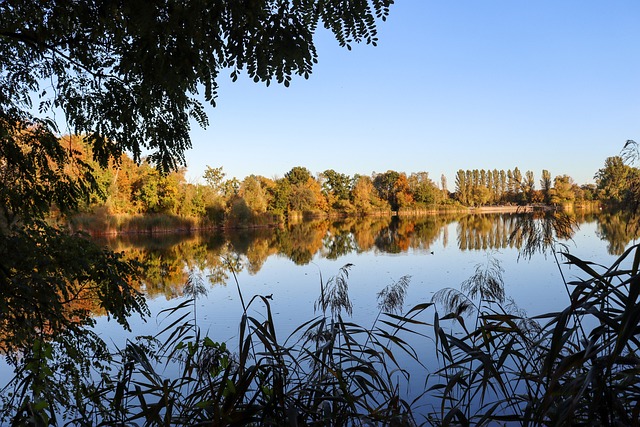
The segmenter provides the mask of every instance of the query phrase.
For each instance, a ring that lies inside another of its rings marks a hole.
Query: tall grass
[[[365,328],[344,320],[342,315],[350,311],[347,279],[350,266],[346,265],[336,277],[320,283],[321,291],[317,303],[318,315],[301,325],[289,336],[283,339],[278,336],[268,296],[257,295],[242,303],[244,308],[239,325],[237,348],[233,349],[202,336],[191,314],[192,301],[186,301],[164,313],[173,320],[154,339],[129,343],[118,355],[120,368],[114,383],[101,383],[101,400],[107,399],[115,410],[101,411],[93,423],[106,425],[138,423],[149,425],[403,425],[413,423],[410,405],[402,399],[396,373],[403,379],[407,374],[396,364],[396,351],[406,351],[413,357],[417,356],[396,333],[408,321],[419,324],[413,317],[430,305],[415,307],[404,321],[395,326],[394,316],[381,312],[375,326]],[[407,279],[402,279],[381,292],[381,307],[394,308],[403,297]],[[249,315],[257,308],[265,314],[260,318]],[[191,280],[190,286],[199,289],[196,278]],[[164,370],[175,373],[170,377],[163,375]]]
[[[528,318],[501,299],[481,291],[478,305],[471,304],[465,295],[440,294],[440,302],[449,309],[444,316],[434,314],[434,330],[442,366],[429,390],[436,393],[441,405],[438,412],[431,415],[442,425],[477,425],[501,422],[522,425],[637,425],[640,418],[640,366],[638,332],[640,317],[638,266],[640,262],[640,246],[633,246],[609,267],[600,266],[577,258],[566,252],[562,253],[567,263],[581,269],[586,278],[566,283],[569,294],[569,304],[564,310]],[[496,271],[485,270],[476,283],[483,289],[491,288],[496,279]],[[461,314],[470,307],[475,309],[477,324],[468,329]],[[444,321],[452,323],[448,329],[442,326]]]
[[[94,214],[79,214],[75,215],[70,219],[69,226],[73,231],[82,231],[95,236],[124,233],[141,233],[148,234],[172,232],[173,233],[183,231],[187,232],[199,229],[212,228],[212,224],[205,219],[193,217],[183,217],[175,215],[163,214],[148,214],[142,215],[120,214],[109,214],[105,212],[101,212]]]

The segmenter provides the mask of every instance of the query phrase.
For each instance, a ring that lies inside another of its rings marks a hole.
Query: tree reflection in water
[[[117,251],[122,251],[130,259],[135,259],[141,264],[145,294],[152,298],[162,295],[168,299],[185,294],[184,284],[188,282],[188,272],[195,270],[204,271],[210,285],[226,285],[231,275],[231,271],[240,272],[245,269],[251,274],[258,273],[268,258],[275,255],[285,256],[298,265],[306,265],[316,257],[334,260],[350,254],[374,251],[389,253],[403,253],[410,250],[428,253],[438,240],[445,248],[449,243],[450,225],[455,227],[457,248],[463,251],[493,251],[508,248],[516,248],[522,257],[529,258],[537,252],[547,253],[557,245],[563,245],[573,237],[580,223],[598,220],[598,237],[608,241],[610,254],[619,254],[629,242],[638,236],[637,228],[630,229],[630,218],[624,214],[605,213],[597,216],[571,212],[533,212],[535,213],[467,214],[463,213],[414,217],[375,217],[329,221],[323,220],[302,221],[279,228],[269,228],[234,230],[209,234],[145,236],[124,236],[110,239],[103,242]]]
[[[598,227],[597,234],[599,238],[608,242],[608,252],[612,255],[622,255],[630,242],[637,240],[640,235],[640,216],[636,209],[631,211],[606,212],[598,216]]]

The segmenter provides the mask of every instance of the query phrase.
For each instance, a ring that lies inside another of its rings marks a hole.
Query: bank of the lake
[[[585,212],[596,212],[601,206],[596,202],[577,205],[572,204],[558,205],[505,205],[468,207],[457,204],[453,204],[423,208],[402,209],[398,211],[384,210],[376,210],[364,215],[341,211],[312,211],[308,212],[292,211],[285,215],[264,214],[251,219],[240,220],[231,216],[223,220],[213,221],[207,218],[182,216],[159,213],[153,214],[113,214],[104,209],[99,209],[92,213],[83,213],[72,216],[68,221],[68,226],[72,232],[84,232],[94,236],[138,234],[192,233],[228,229],[248,229],[281,227],[287,224],[293,224],[311,220],[332,220],[336,221],[351,220],[366,217],[416,217],[452,214],[503,213],[519,213],[581,210]]]

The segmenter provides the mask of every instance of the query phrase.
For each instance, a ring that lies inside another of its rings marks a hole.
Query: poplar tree
[[[551,175],[549,171],[545,169],[546,170],[542,170],[541,178],[540,182],[541,190],[542,191],[545,203],[550,203],[550,191],[552,184],[552,180]]]

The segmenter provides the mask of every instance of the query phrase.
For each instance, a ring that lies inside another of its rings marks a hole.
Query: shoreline
[[[171,222],[177,219],[172,217],[169,223],[159,224],[154,221],[146,225],[144,220],[137,224],[133,221],[128,228],[122,224],[103,224],[97,229],[86,224],[74,224],[69,227],[72,232],[83,232],[95,237],[101,237],[125,235],[151,235],[174,234],[190,234],[202,232],[233,230],[246,230],[269,229],[282,227],[285,223],[275,223],[277,222],[249,224],[199,224],[195,218],[178,220],[172,227]],[[455,214],[471,215],[476,214],[522,213],[562,211],[568,208],[560,205],[555,206],[543,205],[501,205],[499,206],[489,206],[467,207],[461,206],[444,210],[419,210],[395,212],[390,210],[384,214],[377,212],[370,217],[393,216],[401,217],[424,216]],[[323,218],[315,216],[315,220],[350,219],[351,215],[328,215]],[[294,216],[294,219],[303,220],[302,216],[298,217]],[[144,216],[137,216],[138,220]]]
[[[502,205],[500,206],[488,206],[472,207],[468,208],[468,211],[474,213],[480,212],[481,213],[528,213],[536,211],[545,211],[543,212],[562,210],[562,206],[534,205]]]

